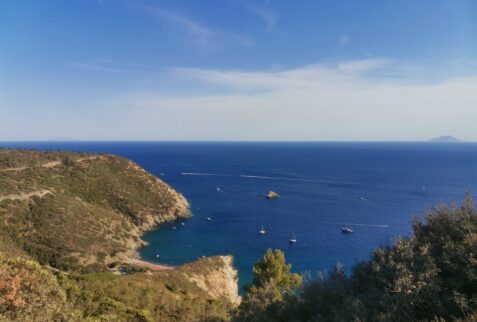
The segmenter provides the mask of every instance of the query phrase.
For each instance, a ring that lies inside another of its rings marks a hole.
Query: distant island
[[[456,143],[463,142],[463,141],[459,139],[449,135],[443,135],[445,136],[441,136],[434,138],[433,138],[428,142],[446,143]]]

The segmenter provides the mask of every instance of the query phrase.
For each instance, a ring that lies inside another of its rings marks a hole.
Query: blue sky
[[[0,7],[0,140],[98,139],[167,140],[423,140],[443,134],[451,134],[467,140],[477,140],[477,12],[477,1],[410,1],[329,1],[217,0],[213,1],[73,0],[69,1],[3,0]]]

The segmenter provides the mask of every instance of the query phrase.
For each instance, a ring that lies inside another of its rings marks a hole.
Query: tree
[[[247,293],[240,307],[240,313],[239,320],[246,321],[274,321],[273,316],[279,315],[280,308],[289,298],[293,297],[296,291],[302,285],[302,279],[301,275],[295,273],[291,273],[291,264],[286,264],[285,256],[282,251],[268,249],[263,258],[255,263],[253,270],[254,274],[254,278],[252,283],[245,286]]]

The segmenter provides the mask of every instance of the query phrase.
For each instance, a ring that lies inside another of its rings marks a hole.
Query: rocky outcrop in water
[[[273,191],[269,191],[267,195],[266,194],[266,198],[270,200],[277,199],[279,197],[278,193],[277,193]]]

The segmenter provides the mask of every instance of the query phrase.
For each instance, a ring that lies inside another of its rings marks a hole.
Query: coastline
[[[148,245],[142,238],[146,232],[156,229],[159,225],[179,219],[186,219],[191,217],[190,208],[189,204],[185,197],[170,186],[168,184],[157,178],[158,182],[167,186],[171,194],[173,195],[175,202],[174,206],[165,214],[161,216],[148,216],[149,220],[140,227],[139,226],[137,237],[139,238],[139,242],[132,244],[130,251],[125,253],[130,253],[130,257],[126,255],[129,263],[135,265],[148,268],[154,271],[158,271],[174,269],[176,267],[173,266],[150,262],[143,259],[140,254],[139,249]]]

